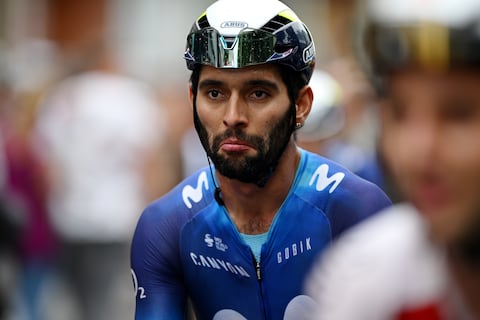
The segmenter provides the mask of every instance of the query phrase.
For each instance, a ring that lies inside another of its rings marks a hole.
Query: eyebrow
[[[249,86],[261,86],[269,88],[276,91],[279,91],[279,86],[274,82],[269,80],[259,79],[251,79],[253,80],[248,80],[245,84]],[[223,81],[211,79],[205,79],[200,82],[198,88],[200,89],[204,89],[210,87],[218,87],[226,85]]]
[[[251,86],[260,86],[269,88],[276,91],[279,91],[279,86],[274,82],[267,80],[260,79],[256,80],[253,80],[247,81],[247,84]]]
[[[209,87],[216,86],[218,87],[223,85],[223,82],[218,80],[209,79],[205,79],[200,82],[198,86],[199,89],[203,89]]]

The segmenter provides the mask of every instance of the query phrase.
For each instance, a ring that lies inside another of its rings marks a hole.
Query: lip
[[[447,185],[441,182],[425,182],[418,186],[412,193],[412,201],[415,206],[420,209],[420,211],[426,215],[434,215],[440,209],[444,207],[448,204],[450,200],[451,194]]]
[[[232,138],[228,138],[223,141],[220,146],[221,149],[227,152],[242,152],[252,148],[253,147],[246,142],[238,139]]]

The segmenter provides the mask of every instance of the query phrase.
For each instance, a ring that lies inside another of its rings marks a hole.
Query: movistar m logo
[[[345,174],[341,172],[337,172],[329,177],[328,175],[329,167],[327,164],[321,164],[316,170],[310,180],[309,185],[312,186],[316,181],[316,187],[315,185],[317,191],[322,191],[330,185],[332,185],[329,190],[329,193],[332,193],[338,186],[344,178]]]
[[[201,201],[203,197],[203,189],[204,187],[207,191],[209,189],[207,175],[206,171],[203,171],[198,177],[197,184],[196,188],[191,187],[193,186],[188,185],[183,188],[182,193],[182,198],[185,204],[189,209],[193,207],[191,201],[197,203]]]

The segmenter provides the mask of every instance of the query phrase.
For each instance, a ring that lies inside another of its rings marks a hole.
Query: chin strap
[[[216,186],[214,194],[215,199],[220,206],[224,206],[224,202],[222,197],[220,188]]]
[[[214,178],[210,157],[207,156],[207,159],[209,166],[210,173],[215,187],[214,196],[215,199],[220,206],[224,206],[225,204],[222,197],[220,188],[216,183],[215,176]]]

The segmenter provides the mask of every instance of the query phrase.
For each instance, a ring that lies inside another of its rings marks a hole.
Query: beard
[[[464,229],[461,236],[458,237],[453,243],[449,245],[449,248],[453,254],[460,258],[465,264],[477,270],[480,270],[480,206],[478,205],[472,209],[471,213],[473,217]]]
[[[278,164],[280,158],[284,152],[294,130],[295,108],[294,104],[291,104],[288,110],[281,119],[272,125],[265,136],[253,135],[247,135],[242,128],[229,128],[223,133],[213,137],[211,145],[209,136],[205,127],[199,118],[197,111],[195,98],[194,103],[194,121],[195,127],[203,147],[217,170],[223,175],[231,179],[235,179],[245,183],[253,183],[260,187],[264,187],[274,172]],[[221,155],[219,152],[221,142],[228,138],[235,138],[246,142],[257,150],[257,156],[237,156]]]

